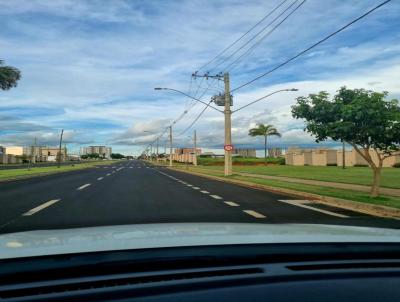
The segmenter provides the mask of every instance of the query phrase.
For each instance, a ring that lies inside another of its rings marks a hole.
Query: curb
[[[384,206],[375,205],[354,201],[342,199],[310,193],[298,191],[291,189],[279,188],[266,185],[252,183],[247,181],[232,179],[227,179],[222,177],[211,175],[201,173],[172,167],[173,168],[167,167],[169,169],[186,173],[223,182],[240,185],[246,187],[276,193],[282,193],[294,197],[303,197],[313,200],[317,200],[324,204],[370,215],[387,218],[391,218],[400,219],[400,210],[395,208]]]

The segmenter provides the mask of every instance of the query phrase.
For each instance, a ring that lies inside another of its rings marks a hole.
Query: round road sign
[[[224,150],[227,151],[232,151],[233,149],[233,145],[224,145]]]

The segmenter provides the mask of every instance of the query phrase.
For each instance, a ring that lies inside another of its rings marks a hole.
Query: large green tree
[[[21,77],[21,74],[19,70],[14,67],[8,66],[4,66],[4,61],[0,60],[0,89],[3,90],[8,90],[13,87],[17,86],[18,79],[19,81]]]
[[[257,127],[249,130],[249,135],[253,137],[258,136],[263,136],[264,138],[264,155],[266,161],[267,155],[267,137],[270,136],[276,136],[281,137],[281,135],[278,131],[273,125],[267,124],[257,124]]]
[[[316,137],[316,143],[329,139],[336,141],[343,141],[351,145],[358,154],[367,161],[373,171],[373,181],[371,189],[371,196],[375,197],[379,195],[379,190],[383,161],[387,158],[399,153],[400,147],[400,112],[399,101],[395,99],[387,100],[387,92],[376,92],[363,89],[348,89],[343,86],[331,100],[327,92],[322,91],[317,94],[311,94],[307,97],[297,97],[297,104],[292,107],[292,117],[305,119],[305,130]],[[375,153],[377,160],[373,160],[372,153]]]

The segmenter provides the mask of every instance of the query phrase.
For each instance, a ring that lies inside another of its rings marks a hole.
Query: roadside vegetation
[[[0,170],[0,181],[13,180],[19,179],[28,178],[39,176],[53,174],[85,169],[89,168],[93,168],[94,166],[105,165],[116,162],[112,160],[103,160],[101,161],[93,161],[82,163],[75,165],[74,164],[68,165],[64,165],[59,168],[57,166],[43,167],[32,167],[29,169],[19,168],[21,169],[10,169]]]

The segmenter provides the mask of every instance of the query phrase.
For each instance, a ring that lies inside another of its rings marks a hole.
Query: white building
[[[81,149],[80,155],[95,154],[99,154],[101,158],[102,157],[109,159],[111,159],[112,148],[111,147],[103,146],[88,146],[90,147],[85,147],[81,148]]]

